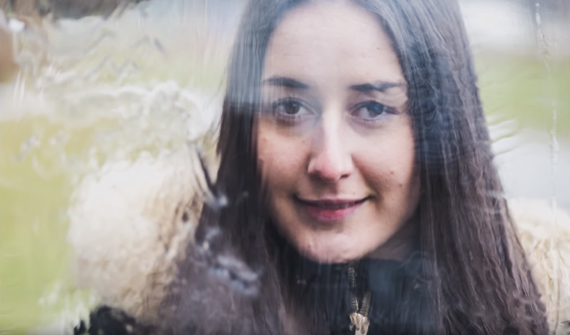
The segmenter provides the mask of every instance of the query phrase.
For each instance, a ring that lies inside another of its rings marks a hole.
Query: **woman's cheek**
[[[258,140],[258,159],[264,182],[270,193],[281,193],[293,187],[301,176],[302,172],[302,146],[294,139],[288,138],[284,138],[270,129],[264,129],[263,124],[260,128]]]

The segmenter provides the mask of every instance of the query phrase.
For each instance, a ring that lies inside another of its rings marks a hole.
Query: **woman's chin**
[[[313,241],[313,243],[305,244],[297,247],[298,251],[305,257],[313,261],[320,263],[345,263],[359,259],[365,256],[367,252],[363,250],[359,252],[358,248],[350,247],[345,244],[334,244],[327,241],[320,243]]]

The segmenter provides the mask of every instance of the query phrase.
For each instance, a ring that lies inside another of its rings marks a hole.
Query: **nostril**
[[[307,170],[309,176],[328,182],[335,182],[341,179],[349,176],[352,170],[352,163],[350,157],[344,157],[340,152],[328,153],[324,152],[317,156],[313,157],[309,163]]]
[[[308,174],[313,178],[326,182],[336,182],[350,175],[353,167],[352,154],[347,144],[343,135],[343,121],[336,116],[343,114],[333,111],[324,116],[319,127],[311,134],[310,153],[307,169]]]

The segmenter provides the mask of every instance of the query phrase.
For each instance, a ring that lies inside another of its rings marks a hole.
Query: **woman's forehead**
[[[369,82],[404,82],[404,77],[396,54],[388,37],[374,15],[357,5],[350,2],[329,2],[319,1],[298,6],[289,11],[279,24],[270,39],[264,61],[263,79],[278,76],[295,78],[312,86],[319,86],[324,83],[342,83],[343,87]]]

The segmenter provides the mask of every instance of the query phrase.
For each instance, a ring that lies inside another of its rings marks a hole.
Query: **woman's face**
[[[272,35],[266,52],[261,84],[263,107],[258,122],[258,158],[267,192],[273,222],[294,247],[305,256],[320,262],[343,262],[377,254],[378,250],[411,218],[417,206],[419,195],[419,179],[414,168],[414,140],[410,117],[406,112],[407,94],[405,78],[389,39],[374,16],[349,1],[323,2],[302,4],[288,12]]]

